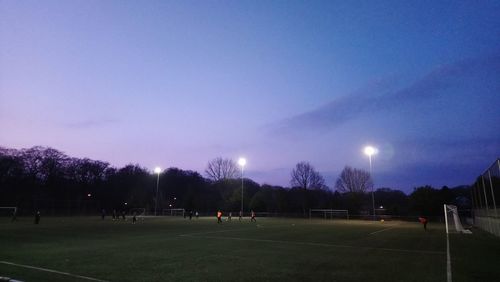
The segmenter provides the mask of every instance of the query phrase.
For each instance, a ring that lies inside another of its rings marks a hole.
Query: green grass
[[[385,281],[446,281],[446,238],[443,225],[430,223],[426,233],[419,223],[394,222],[340,221],[259,218],[257,223],[235,220],[218,225],[213,217],[189,220],[178,218],[148,218],[133,225],[129,222],[90,218],[42,218],[41,224],[34,225],[31,218],[22,218],[13,224],[6,218],[0,219],[0,261],[39,267],[110,281]],[[500,239],[474,229],[472,235],[450,234],[453,281],[500,281]],[[0,276],[6,276],[25,281],[84,281],[88,280],[0,263]]]

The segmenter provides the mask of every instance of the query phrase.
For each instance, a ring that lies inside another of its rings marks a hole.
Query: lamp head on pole
[[[364,153],[368,156],[371,157],[371,156],[376,154],[378,153],[378,149],[374,147],[370,146],[366,146],[364,149]]]
[[[160,174],[161,172],[161,168],[160,167],[156,167],[154,170],[155,173]]]
[[[246,159],[242,157],[240,159],[239,157],[238,164],[243,168],[246,164]]]

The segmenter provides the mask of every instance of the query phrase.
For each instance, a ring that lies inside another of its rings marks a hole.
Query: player
[[[193,212],[191,211],[193,210],[189,211],[189,220],[192,220]]]
[[[251,220],[252,222],[256,222],[255,213],[252,209],[251,214]]]
[[[35,215],[35,219],[34,223],[37,224],[39,224],[41,216],[40,211],[37,211]]]
[[[106,213],[105,209],[102,209],[101,212],[101,219],[104,220],[105,218]]]
[[[196,220],[197,219],[199,218],[199,214],[197,210],[195,213]]]
[[[134,212],[133,215],[132,220],[132,224],[135,224],[137,220],[136,217],[136,212]]]
[[[222,212],[219,210],[217,213],[217,223],[222,223]]]
[[[12,214],[11,222],[17,221],[17,209],[14,209],[13,213]]]
[[[243,220],[242,219],[242,217],[243,213],[242,210],[240,210],[239,215],[239,221]]]
[[[113,221],[117,219],[118,219],[116,209],[114,209],[112,215],[112,217]]]
[[[229,212],[228,217],[228,221],[231,221],[232,217],[232,212]]]
[[[421,224],[423,224],[424,229],[426,232],[427,228],[427,226],[426,228],[428,222],[427,218],[423,217],[419,217],[419,220]]]

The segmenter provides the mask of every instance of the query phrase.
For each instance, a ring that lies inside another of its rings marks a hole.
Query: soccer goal
[[[165,216],[184,216],[185,212],[185,210],[183,209],[163,209],[162,215],[163,214]]]
[[[456,232],[461,233],[471,234],[472,232],[471,231],[464,228],[461,223],[458,213],[457,207],[453,205],[448,205],[444,204],[445,223],[446,227],[446,234],[450,233],[455,232],[451,229],[455,228]]]
[[[326,209],[310,209],[309,214],[309,219],[313,218],[334,219],[349,219],[349,215],[348,210],[344,210]]]
[[[0,217],[14,217],[12,216],[17,215],[17,207],[0,207]]]

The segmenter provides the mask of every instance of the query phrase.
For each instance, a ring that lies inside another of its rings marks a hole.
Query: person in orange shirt
[[[222,223],[222,212],[219,210],[217,213],[217,223]]]
[[[428,222],[427,218],[423,217],[419,217],[419,220],[421,224],[422,222],[425,231],[427,230],[426,225],[427,227],[427,222]]]

